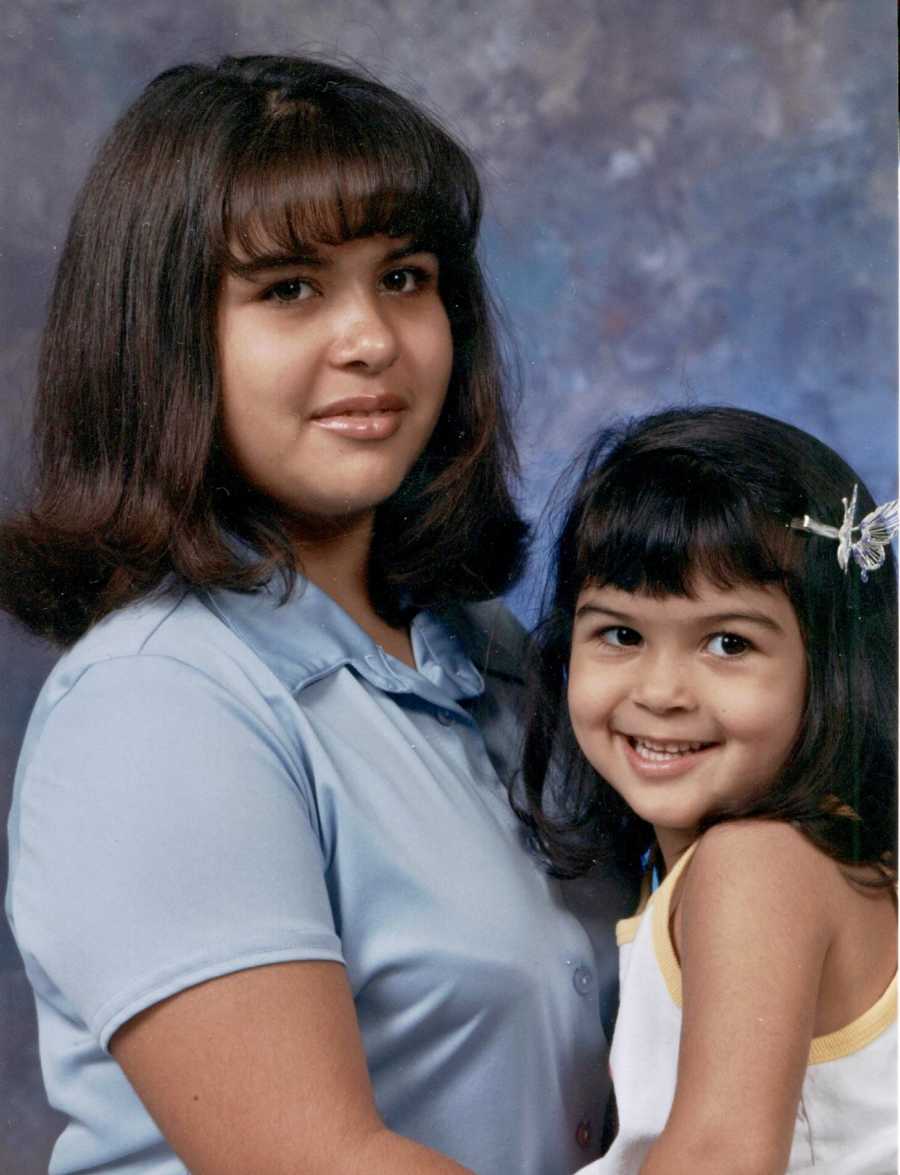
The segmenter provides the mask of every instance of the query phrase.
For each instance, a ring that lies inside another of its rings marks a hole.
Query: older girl
[[[257,57],[173,69],[156,79],[111,133],[79,199],[58,274],[43,351],[37,419],[39,465],[32,509],[2,530],[2,593],[8,608],[38,632],[71,647],[46,682],[26,736],[13,799],[8,913],[36,996],[47,1096],[70,1119],[52,1156],[53,1173],[412,1172],[554,1175],[596,1153],[605,1087],[600,1009],[606,956],[521,847],[503,789],[514,767],[522,637],[509,615],[488,601],[515,576],[523,534],[507,485],[513,457],[490,318],[475,253],[481,197],[470,159],[428,116],[370,78],[310,59]]]

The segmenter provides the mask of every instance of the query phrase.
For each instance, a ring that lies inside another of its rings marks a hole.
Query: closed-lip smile
[[[402,415],[410,407],[404,399],[393,393],[346,397],[329,403],[311,414],[310,421],[315,425],[354,439],[377,440],[391,436],[399,429]]]

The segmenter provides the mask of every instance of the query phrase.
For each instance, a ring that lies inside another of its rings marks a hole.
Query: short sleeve
[[[144,654],[101,662],[84,672],[50,712],[22,767],[19,848],[12,903],[18,940],[105,1048],[114,1031],[139,1011],[193,984],[247,967],[301,959],[343,960],[329,905],[312,793],[299,753],[261,696],[239,696],[197,669],[172,658]]]

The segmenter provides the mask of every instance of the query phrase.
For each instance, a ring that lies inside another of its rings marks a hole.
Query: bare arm
[[[813,1031],[817,993],[832,930],[821,880],[828,863],[800,834],[786,824],[756,821],[715,827],[703,839],[686,874],[678,914],[683,986],[683,1021],[675,1099],[667,1125],[641,1169],[642,1175],[675,1175],[689,1170],[695,1175],[783,1175],[787,1165],[799,1097]]]
[[[125,1025],[112,1039],[111,1051],[171,1145],[195,1175],[365,1175],[465,1175],[465,1167],[385,1129],[374,1104],[353,1003],[342,965],[331,962],[298,962],[248,969],[188,989],[152,1007]]]

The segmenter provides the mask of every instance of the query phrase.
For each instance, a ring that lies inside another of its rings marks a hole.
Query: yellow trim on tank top
[[[634,916],[618,921],[616,928],[617,941],[620,946],[632,941],[645,914],[652,918],[652,935],[656,960],[669,995],[677,1007],[681,1009],[683,1001],[681,970],[670,935],[670,911],[672,895],[678,878],[683,874],[699,842],[695,841],[683,854],[644,907]],[[861,1050],[888,1029],[897,1020],[897,979],[896,974],[885,991],[873,1005],[850,1023],[842,1028],[811,1041],[808,1059],[810,1065],[836,1060]]]

